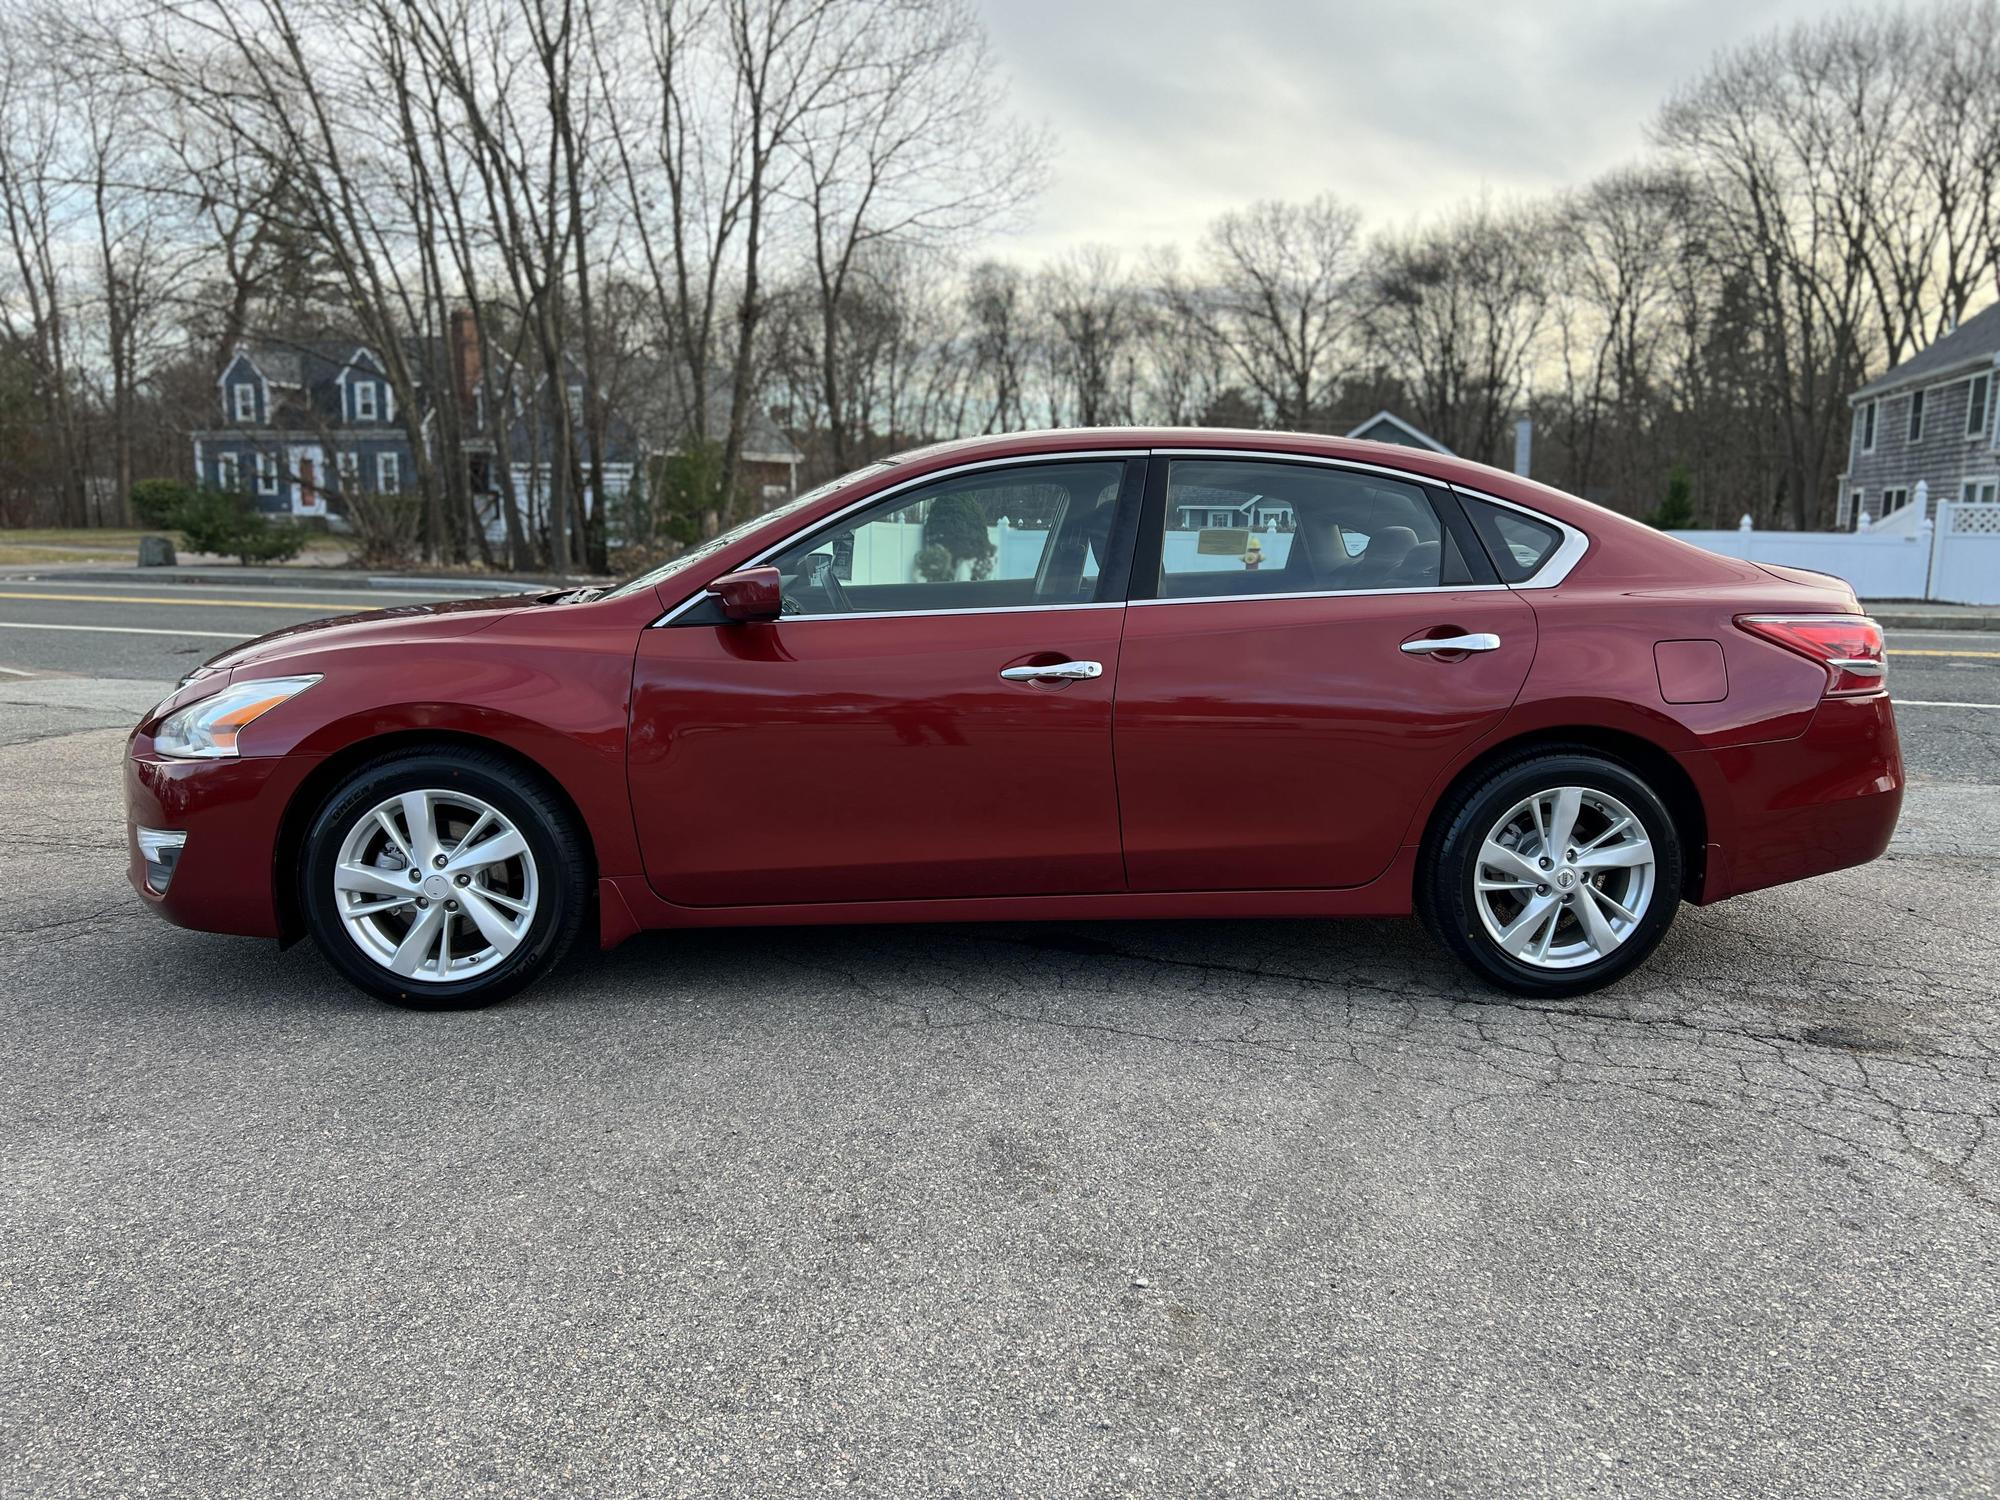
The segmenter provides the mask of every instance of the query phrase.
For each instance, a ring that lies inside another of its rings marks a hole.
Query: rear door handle
[[[1094,679],[1104,674],[1102,664],[1095,661],[1069,661],[1038,666],[1032,665],[1015,666],[1002,669],[999,675],[1005,680],[1017,682],[1038,681],[1058,681]]]
[[[1416,655],[1443,653],[1492,651],[1500,647],[1502,639],[1495,633],[1473,633],[1439,638],[1423,638],[1402,643],[1400,649],[1405,653]]]

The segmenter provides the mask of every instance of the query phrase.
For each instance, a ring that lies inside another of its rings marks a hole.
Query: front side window
[[[358,491],[360,468],[358,455],[353,453],[342,453],[337,456],[337,464],[340,488],[343,493],[350,494]]]
[[[217,459],[217,484],[219,489],[227,493],[236,493],[241,490],[242,484],[240,461],[238,455],[233,453],[221,453]]]
[[[1913,392],[1910,401],[1908,436],[1909,441],[1914,442],[1921,440],[1923,429],[1926,398],[1926,393],[1923,389]]]
[[[240,422],[255,422],[257,413],[256,387],[253,383],[244,382],[232,386],[235,419]]]
[[[1877,412],[1877,402],[1870,401],[1861,409],[1861,446],[1863,452],[1872,452],[1875,447]]]
[[[1420,486],[1384,477],[1323,466],[1258,460],[1193,458],[1171,461],[1157,582],[1160,599],[1433,588],[1473,581],[1457,544]]]
[[[1890,487],[1884,489],[1883,500],[1883,515],[1886,516],[1900,509],[1909,501],[1909,490],[1905,487]]]
[[[1991,374],[1982,374],[1974,377],[1969,386],[1967,423],[1965,431],[1967,436],[1983,436],[1987,430],[1993,381]]]
[[[784,579],[785,613],[811,616],[1004,608],[1097,602],[1125,465],[1120,459],[1034,465],[958,476],[899,493],[793,545],[770,560]]]
[[[278,472],[276,455],[260,452],[255,459],[258,494],[269,496],[278,494]]]
[[[2000,495],[2000,482],[1993,479],[1965,481],[1962,485],[1961,499],[1964,503],[1990,504],[1995,502],[1996,495]]]
[[[352,389],[354,416],[357,421],[373,421],[377,419],[378,412],[377,399],[377,387],[373,381],[360,381],[353,384]]]
[[[385,452],[377,455],[377,492],[383,494],[400,494],[402,483],[399,453]]]

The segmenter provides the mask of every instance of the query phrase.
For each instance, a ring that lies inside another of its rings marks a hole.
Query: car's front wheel
[[[1609,984],[1641,963],[1663,937],[1681,898],[1683,857],[1677,829],[1661,797],[1633,769],[1593,752],[1559,749],[1534,753],[1500,766],[1456,789],[1441,809],[1420,867],[1416,891],[1420,916],[1450,951],[1487,980],[1516,993],[1549,997],[1579,994]]]
[[[412,1008],[441,1009],[487,1005],[514,993],[554,966],[573,941],[588,901],[584,843],[570,811],[548,790],[502,757],[477,750],[418,750],[392,753],[358,768],[329,793],[307,833],[301,865],[300,907],[318,947],[349,980],[384,1000]]]

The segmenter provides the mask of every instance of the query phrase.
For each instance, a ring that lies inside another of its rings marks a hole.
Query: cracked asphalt
[[[116,767],[124,730],[158,683],[41,675],[0,682],[4,1174],[0,1186],[0,1496],[1469,1496],[1979,1496],[2000,1493],[2000,767],[1952,730],[1905,726],[1914,783],[1894,849],[1875,865],[1703,910],[1689,909],[1640,975],[1577,1003],[1516,1003],[1472,987],[1410,924],[1257,922],[828,930],[654,936],[572,961],[529,999],[491,1012],[425,1017],[382,1008],[346,989],[314,952],[181,932],[146,914],[125,888]]]

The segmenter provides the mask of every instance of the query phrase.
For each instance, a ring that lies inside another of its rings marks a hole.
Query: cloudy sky
[[[995,52],[1008,72],[1017,112],[1052,128],[1057,146],[1049,187],[1018,231],[983,248],[1023,261],[1093,241],[1127,250],[1167,242],[1191,243],[1212,214],[1263,196],[1303,198],[1328,189],[1362,209],[1371,225],[1398,223],[1489,191],[1498,198],[1578,183],[1641,152],[1646,124],[1676,82],[1700,74],[1715,50],[1831,8],[1826,0],[1397,0],[1366,5],[1317,0],[981,0]]]

